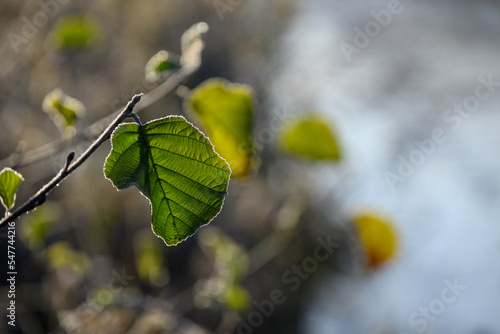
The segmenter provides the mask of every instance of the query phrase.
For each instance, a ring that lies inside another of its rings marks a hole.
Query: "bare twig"
[[[24,214],[45,202],[46,196],[53,189],[92,155],[102,143],[109,139],[116,127],[132,114],[137,103],[140,101],[143,94],[137,94],[132,99],[122,111],[78,159],[72,163],[72,162],[76,153],[72,152],[67,156],[66,163],[55,177],[41,188],[36,194],[31,197],[23,204],[0,221],[0,229]]]

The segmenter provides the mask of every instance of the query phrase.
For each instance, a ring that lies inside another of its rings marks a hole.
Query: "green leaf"
[[[326,160],[337,161],[341,159],[341,151],[335,135],[327,124],[326,120],[319,116],[311,115],[289,123],[281,130],[278,141],[280,148],[285,152],[300,157],[316,160]]]
[[[167,245],[177,244],[195,233],[197,229],[211,221],[221,210],[231,171],[226,163],[214,150],[209,140],[197,129],[180,116],[172,116],[153,121],[140,126],[135,123],[121,124],[112,134],[112,149],[106,160],[104,171],[107,178],[120,190],[134,185],[150,200],[152,211],[152,225],[154,233],[163,239]]]
[[[77,121],[85,112],[85,108],[82,102],[63,93],[62,89],[56,88],[45,96],[42,105],[42,109],[50,116],[53,121],[59,128],[62,133],[72,132]]]
[[[190,110],[198,117],[217,151],[230,165],[233,177],[247,177],[251,171],[251,167],[254,161],[254,144],[251,136],[254,106],[252,90],[248,86],[240,84],[234,84],[221,79],[210,79],[199,85],[185,101],[185,108]]]
[[[55,25],[50,34],[50,40],[52,44],[56,49],[65,50],[75,50],[89,48],[95,46],[102,39],[102,30],[100,24],[93,18],[87,15],[75,14],[70,14],[60,19]]]
[[[21,174],[17,172],[10,168],[4,168],[0,173],[0,199],[3,205],[6,209],[8,211],[14,206],[16,197],[16,193],[20,184],[24,179]]]
[[[169,76],[175,71],[181,68],[179,56],[165,50],[161,50],[152,57],[148,62],[145,67],[146,79],[151,82],[161,81]]]

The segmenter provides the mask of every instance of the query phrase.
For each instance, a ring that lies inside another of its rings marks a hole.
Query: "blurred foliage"
[[[198,65],[201,61],[200,56],[201,52],[204,47],[204,43],[202,38],[208,31],[208,24],[204,22],[199,22],[192,26],[182,34],[181,39],[181,48],[182,52],[181,65],[188,68]]]
[[[338,140],[329,126],[327,121],[320,116],[314,115],[310,115],[287,123],[281,131],[279,139],[279,144],[282,150],[293,155],[314,160],[326,160],[337,161],[341,159],[341,152]]]
[[[248,257],[244,249],[233,240],[217,228],[213,227],[208,227],[200,231],[199,236],[200,244],[207,254],[213,261],[215,270],[209,279],[201,280],[197,283],[196,293],[194,297],[197,305],[208,307],[215,300],[225,305],[229,308],[239,311],[247,309],[250,305],[251,297],[248,291],[241,285],[241,281],[247,273],[248,267]]]
[[[151,232],[149,228],[137,234],[134,241],[135,264],[137,272],[142,281],[154,286],[164,286],[168,283],[169,275],[166,269],[167,268],[164,262],[164,257],[162,251],[163,243],[155,236]]]
[[[60,88],[56,88],[45,96],[42,104],[42,108],[50,117],[58,127],[63,135],[72,136],[75,132],[75,127],[77,120],[85,114],[85,107],[82,102],[63,93],[63,92]]]
[[[51,44],[55,49],[66,50],[86,49],[96,46],[102,39],[103,32],[99,22],[89,15],[77,14],[71,14],[60,18],[52,29],[49,38]]]
[[[90,266],[90,262],[88,257],[85,253],[73,250],[70,244],[62,241],[53,244],[48,247],[46,251],[46,257],[49,267],[56,269],[63,269],[68,270],[76,275],[81,276],[88,272]]]
[[[156,82],[161,81],[165,79],[169,76],[175,71],[181,68],[180,60],[180,56],[176,55],[171,52],[161,50],[152,57],[147,63],[145,67],[145,74],[146,80],[152,82]]]
[[[397,252],[397,239],[395,230],[392,223],[386,218],[374,213],[360,213],[354,217],[353,221],[359,237],[359,241],[365,253],[368,267],[374,268],[379,266],[394,258]]]
[[[0,173],[0,199],[3,205],[6,209],[8,211],[14,206],[16,197],[16,193],[21,183],[24,179],[21,174],[17,172],[10,168],[4,168]]]
[[[32,251],[43,253],[46,260],[38,271],[27,260],[31,251],[19,255],[19,271],[29,276],[19,284],[20,323],[40,326],[33,333],[55,332],[60,327],[67,333],[147,333],[146,327],[160,328],[166,332],[192,333],[235,332],[239,320],[227,322],[228,314],[252,312],[252,300],[267,298],[275,288],[286,289],[281,275],[295,263],[300,263],[317,248],[317,237],[339,231],[339,227],[330,223],[337,217],[322,217],[311,195],[309,170],[282,170],[283,159],[265,146],[261,152],[262,168],[254,173],[256,156],[252,130],[271,126],[265,122],[271,110],[267,83],[275,65],[268,61],[280,30],[285,28],[291,2],[248,2],[226,14],[228,20],[221,22],[211,3],[194,3],[179,1],[137,3],[97,2],[67,4],[52,20],[62,19],[41,29],[31,45],[17,55],[7,54],[3,63],[14,63],[13,67],[0,73],[8,93],[2,101],[2,132],[5,138],[0,150],[3,157],[11,155],[18,142],[23,142],[18,153],[60,140],[59,135],[39,111],[40,102],[48,91],[58,86],[82,100],[89,111],[87,118],[79,119],[78,108],[65,103],[73,100],[62,92],[45,107],[61,129],[73,128],[77,120],[82,127],[97,121],[99,127],[107,127],[106,117],[129,99],[131,95],[156,89],[143,78],[153,71],[156,84],[204,61],[199,71],[183,82],[186,90],[196,87],[185,102],[183,94],[170,94],[144,110],[144,119],[155,119],[189,110],[197,117],[217,152],[230,163],[234,177],[247,176],[247,183],[233,182],[223,210],[212,225],[202,228],[198,234],[175,247],[166,247],[149,230],[149,207],[134,190],[119,193],[101,176],[105,150],[101,150],[50,195],[54,203],[48,202],[24,218],[19,244],[28,243]],[[19,198],[26,199],[60,169],[70,149],[80,153],[89,146],[86,130],[65,149],[57,145],[51,158],[21,168],[31,183],[20,188]],[[299,291],[287,295],[288,302],[276,308],[276,312],[259,327],[258,333],[297,332],[312,280],[304,283]],[[308,146],[298,151],[334,160],[337,141],[329,124],[305,127]],[[30,6],[6,11],[0,24],[8,31],[14,29],[16,21],[6,20],[11,13],[23,17]],[[30,292],[33,286],[44,288],[47,307],[30,304]],[[324,270],[339,271],[335,256],[342,256],[350,264],[350,256],[339,252],[321,264]],[[255,105],[262,106],[262,113],[255,113]],[[51,48],[43,50],[44,40]],[[129,295],[126,287],[137,292]],[[297,134],[304,138],[303,128]],[[168,48],[168,57],[161,50]],[[230,79],[208,80],[214,77]],[[213,179],[206,173],[207,182]],[[181,46],[176,48],[181,35]]]
[[[35,250],[38,250],[44,248],[46,239],[51,226],[60,218],[60,211],[59,204],[54,201],[47,201],[42,205],[28,215],[26,217],[21,227],[21,235],[29,247]]]
[[[201,122],[216,150],[230,165],[232,172],[232,177],[248,177],[254,158],[254,146],[251,133],[253,123],[254,109],[253,94],[251,88],[245,85],[235,84],[219,79],[211,79],[201,84],[193,90],[191,96],[187,98],[185,103],[186,109],[192,111]]]

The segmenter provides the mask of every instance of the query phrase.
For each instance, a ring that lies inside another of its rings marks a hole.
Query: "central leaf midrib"
[[[138,127],[138,131],[139,135],[145,146],[149,156],[151,159],[152,163],[153,163],[151,168],[154,172],[156,176],[157,180],[161,180],[157,171],[155,167],[155,165],[152,153],[149,147],[149,143],[147,142],[146,137],[142,129],[143,125],[139,124]],[[170,206],[169,200],[160,182],[160,187],[163,193],[165,199],[171,216],[172,216],[173,226],[176,232],[176,237],[180,235],[179,231],[176,225],[175,218],[176,218],[174,215],[172,210]],[[166,229],[168,222],[168,218],[166,222],[165,221],[164,229],[163,233],[166,234]],[[160,202],[160,206],[158,208],[159,210],[161,206]],[[152,191],[153,187],[150,191]],[[152,197],[151,195],[150,193],[150,197]],[[183,223],[186,225],[188,224]]]

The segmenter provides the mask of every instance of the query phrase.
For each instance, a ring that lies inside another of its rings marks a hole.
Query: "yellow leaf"
[[[324,160],[337,161],[341,159],[341,152],[335,135],[329,126],[327,121],[320,116],[316,115],[309,115],[297,120],[291,122],[284,127],[280,133],[278,144],[283,151],[292,155],[314,160]]]
[[[368,266],[372,268],[376,267],[384,263],[394,257],[397,249],[397,239],[395,231],[392,224],[384,217],[371,213],[363,213],[358,215],[354,219],[354,224],[357,230],[360,243],[366,255]]]
[[[192,112],[201,122],[217,153],[225,159],[230,166],[232,172],[231,177],[247,177],[254,162],[254,144],[251,136],[254,106],[252,90],[247,85],[236,84],[220,79],[210,79],[199,85],[186,100],[185,107]]]

